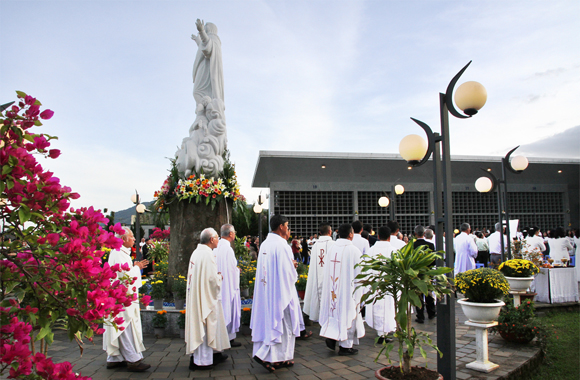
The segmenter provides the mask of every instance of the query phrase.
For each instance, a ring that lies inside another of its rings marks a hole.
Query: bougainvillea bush
[[[17,91],[18,100],[3,110],[0,119],[1,132],[0,151],[1,180],[0,185],[0,212],[2,220],[0,246],[0,316],[2,326],[0,332],[0,377],[18,378],[71,379],[84,377],[75,373],[70,363],[54,363],[46,356],[53,339],[53,329],[58,326],[66,329],[71,340],[76,340],[81,348],[83,337],[91,341],[94,334],[103,334],[101,323],[121,324],[123,319],[115,316],[137,297],[132,288],[133,279],[117,275],[120,271],[129,269],[101,263],[104,248],[117,249],[123,244],[112,232],[122,232],[120,225],[113,226],[110,233],[104,229],[108,222],[101,212],[91,207],[70,208],[70,201],[80,196],[64,185],[53,173],[44,169],[39,161],[46,159],[56,159],[61,153],[56,149],[49,149],[52,136],[36,132],[44,121],[54,116],[51,110],[41,110],[41,103],[33,97]]]

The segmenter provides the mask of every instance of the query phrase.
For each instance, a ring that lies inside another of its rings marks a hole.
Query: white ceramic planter
[[[465,315],[471,322],[480,323],[489,323],[497,321],[501,308],[505,304],[502,300],[494,303],[480,303],[470,302],[464,299],[461,299],[457,301],[460,304]]]
[[[525,292],[531,285],[534,279],[534,277],[506,277],[508,276],[504,277],[507,279],[510,285],[510,290],[516,292]]]

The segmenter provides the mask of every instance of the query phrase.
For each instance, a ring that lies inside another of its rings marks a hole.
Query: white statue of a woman
[[[227,141],[225,124],[224,87],[221,42],[217,34],[217,27],[212,23],[205,23],[197,18],[196,25],[199,34],[190,36],[197,43],[198,48],[193,67],[193,75],[194,89],[193,94],[196,104],[196,118],[189,130],[191,136],[183,140],[182,149],[176,151],[178,170],[182,173],[198,172],[202,169],[206,175],[217,175],[223,168],[222,156],[226,147]]]

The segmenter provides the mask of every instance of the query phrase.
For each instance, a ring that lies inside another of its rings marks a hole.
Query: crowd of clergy
[[[312,332],[305,329],[303,313],[312,321],[320,323],[320,336],[325,338],[325,345],[339,355],[356,355],[359,341],[365,334],[365,323],[376,332],[380,344],[396,330],[394,300],[388,296],[371,304],[360,305],[364,289],[357,286],[355,278],[360,272],[359,264],[362,256],[389,256],[406,244],[396,221],[389,221],[386,226],[380,227],[377,234],[359,221],[342,225],[333,231],[330,225],[323,223],[314,239],[309,239],[309,270],[303,309],[296,290],[298,260],[292,248],[288,219],[280,214],[270,218],[270,233],[258,249],[255,283],[250,326],[252,330],[253,359],[270,372],[294,365],[295,340],[311,338]],[[212,227],[201,231],[200,243],[191,256],[188,266],[185,333],[186,354],[190,356],[189,370],[210,369],[229,358],[224,350],[242,345],[234,340],[240,326],[241,308],[240,285],[240,272],[232,246],[236,233],[233,225],[227,223],[221,227],[219,235]],[[124,321],[116,328],[106,324],[103,347],[107,352],[107,368],[127,367],[129,371],[141,372],[151,367],[142,361],[144,348],[138,300],[134,302],[119,315]],[[475,268],[478,261],[495,267],[500,262],[502,240],[505,248],[508,243],[507,236],[501,232],[499,222],[495,227],[495,232],[484,235],[478,230],[472,235],[470,225],[464,222],[454,239],[455,261],[455,274]],[[126,228],[121,249],[110,252],[109,264],[126,264],[130,269],[124,273],[139,278],[148,261],[132,262],[130,254],[135,239],[130,229]],[[433,230],[419,225],[414,228],[414,246],[424,245],[435,251],[435,238]],[[429,320],[436,317],[435,300],[427,295],[415,310],[417,323],[424,323],[426,308]],[[568,256],[569,239],[556,237],[548,242],[552,255]],[[525,229],[527,243],[546,251],[546,245],[537,228]],[[134,292],[142,285],[136,280]]]

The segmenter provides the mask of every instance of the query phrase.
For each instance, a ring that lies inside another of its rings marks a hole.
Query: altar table
[[[536,301],[546,303],[554,303],[579,302],[578,281],[577,274],[574,267],[568,267],[566,268],[540,268],[540,273],[536,275],[534,280],[530,288],[532,292],[537,292]]]

